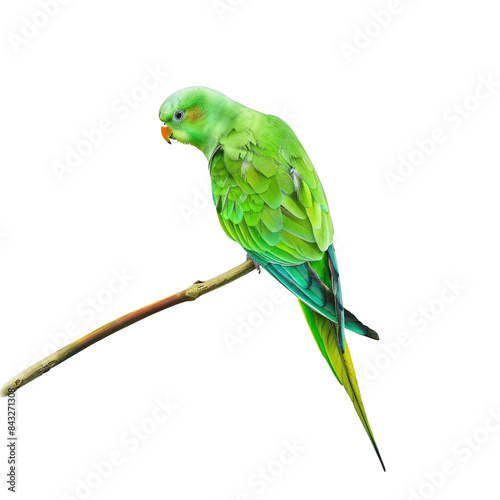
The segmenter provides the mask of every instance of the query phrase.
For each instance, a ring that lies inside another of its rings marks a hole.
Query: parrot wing
[[[333,231],[328,204],[319,179],[310,159],[291,128],[278,118],[248,110],[240,115],[233,125],[233,129],[221,140],[209,163],[213,196],[221,226],[229,237],[242,245],[251,258],[263,266],[286,287],[310,307],[336,322],[339,315],[345,314],[346,327],[364,336],[378,339],[377,333],[364,325],[351,313],[343,308],[335,254],[332,245]],[[314,262],[323,260],[326,253],[336,274],[333,289],[325,285],[314,270]],[[344,346],[343,321],[338,336]]]

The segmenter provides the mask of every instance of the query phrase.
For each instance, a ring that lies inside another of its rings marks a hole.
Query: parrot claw
[[[255,267],[259,274],[261,273],[261,265],[258,263],[247,253],[247,259],[245,260],[249,261],[248,260],[252,261]]]

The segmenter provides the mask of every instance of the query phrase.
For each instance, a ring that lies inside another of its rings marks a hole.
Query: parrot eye
[[[174,121],[178,121],[178,122],[182,121],[185,115],[185,114],[183,111],[179,110],[175,112],[173,116]]]

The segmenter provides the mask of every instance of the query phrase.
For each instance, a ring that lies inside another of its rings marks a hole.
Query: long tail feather
[[[335,332],[336,324],[315,311],[299,300],[301,306],[307,321],[319,348],[339,382],[343,385],[353,403],[357,413],[366,431],[383,468],[385,472],[385,467],[369,424],[360,393],[353,364],[350,355],[348,346],[346,342],[344,344],[344,353],[342,350],[339,337]]]

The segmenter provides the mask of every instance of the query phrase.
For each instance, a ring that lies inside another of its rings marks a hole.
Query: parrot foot
[[[261,273],[261,268],[260,264],[255,261],[249,254],[246,255],[247,259],[245,260],[249,261],[248,260],[252,261],[259,274]]]

